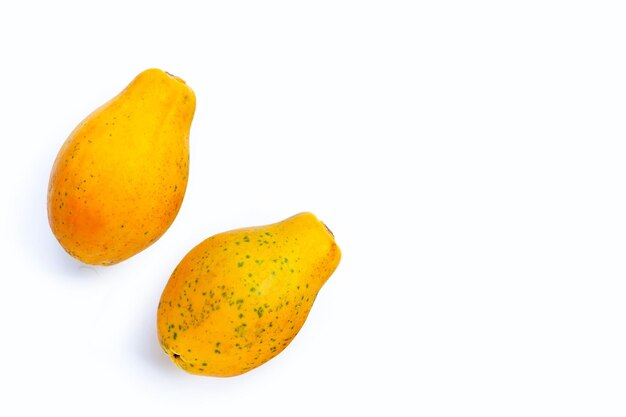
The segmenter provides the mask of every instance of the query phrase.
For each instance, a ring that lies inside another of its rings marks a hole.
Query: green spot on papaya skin
[[[237,334],[241,337],[243,337],[245,330],[245,329],[247,326],[247,324],[246,323],[242,323],[242,324],[238,326],[234,329]]]
[[[261,318],[263,316],[264,310],[262,306],[258,307],[256,311],[259,318]]]
[[[178,333],[174,332],[173,337],[174,340],[178,339],[177,338],[177,334]]]
[[[237,266],[241,268],[242,266],[243,268],[244,262],[242,261],[240,262],[239,263],[238,261]]]

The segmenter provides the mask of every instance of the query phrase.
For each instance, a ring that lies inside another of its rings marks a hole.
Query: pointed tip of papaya
[[[330,228],[323,222],[321,222],[325,229],[331,236],[332,237],[334,238],[334,234]]]
[[[181,78],[167,71],[164,71],[167,75],[177,81],[183,83],[181,84],[186,84],[186,82]]]

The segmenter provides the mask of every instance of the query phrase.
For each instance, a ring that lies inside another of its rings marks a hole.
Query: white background
[[[72,2],[4,1],[0,7],[1,234],[0,345],[1,415],[252,415],[257,416],[336,415],[491,416],[624,416],[626,407],[626,8],[623,1],[223,1],[219,2],[145,1]],[[186,198],[174,225],[155,245],[120,265],[107,268],[87,267],[67,256],[51,234],[46,218],[46,190],[51,165],[62,142],[82,118],[121,90],[138,72],[156,66],[184,78],[197,94],[197,109],[191,132],[191,171]],[[210,235],[234,228],[273,223],[306,209],[330,225],[343,251],[342,263],[320,293],[305,326],[290,346],[274,360],[242,376],[224,379],[191,376],[176,368],[160,350],[156,338],[156,307],[162,290],[177,262],[196,244]]]

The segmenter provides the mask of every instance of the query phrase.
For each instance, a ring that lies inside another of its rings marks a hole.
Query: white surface
[[[59,2],[4,2],[0,7],[1,220],[2,286],[0,345],[3,415],[193,415],[354,415],[495,416],[624,415],[626,382],[626,7],[622,1],[268,1],[180,2]],[[191,134],[191,172],[186,198],[175,224],[154,246],[116,267],[86,268],[65,254],[52,236],[46,219],[46,190],[50,167],[61,143],[83,117],[121,90],[138,72],[156,66],[182,77],[197,92],[198,106]],[[312,211],[332,228],[343,251],[342,263],[321,292],[301,333],[282,355],[244,376],[224,380],[191,376],[175,368],[156,343],[155,314],[159,296],[173,268],[190,248],[212,234],[233,228],[275,222],[303,210]]]

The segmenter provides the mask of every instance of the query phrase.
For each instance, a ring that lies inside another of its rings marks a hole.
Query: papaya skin
[[[283,351],[303,326],[320,289],[338,266],[342,254],[329,230],[312,213],[300,213],[281,222],[266,226],[244,228],[219,234],[205,240],[190,251],[177,266],[164,289],[157,312],[157,329],[159,342],[162,348],[178,367],[192,374],[223,377],[240,375],[265,363]]]
[[[116,264],[142,251],[161,237],[173,222],[181,206],[186,190],[189,167],[189,133],[195,110],[195,93],[183,80],[158,69],[149,69],[139,74],[122,92],[89,115],[73,130],[62,146],[52,167],[48,190],[48,220],[53,233],[63,248],[71,255],[84,263],[103,266]]]

